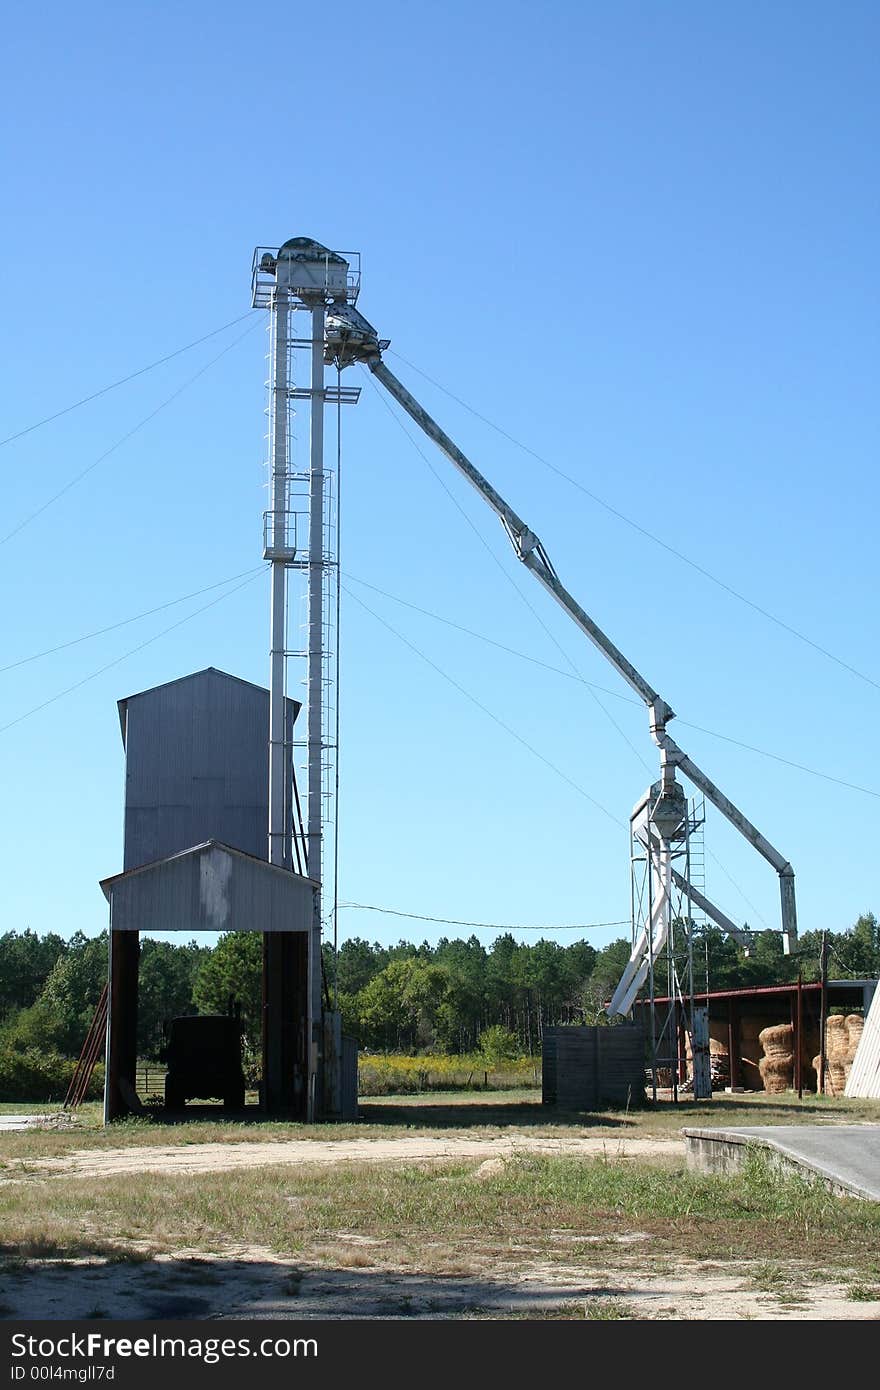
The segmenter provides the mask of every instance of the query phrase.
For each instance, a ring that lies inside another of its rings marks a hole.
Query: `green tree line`
[[[386,946],[357,937],[323,949],[326,990],[342,1011],[344,1028],[370,1051],[476,1051],[487,1028],[501,1028],[514,1036],[523,1052],[539,1053],[545,1028],[562,1024],[604,1022],[604,1007],[629,957],[629,940],[619,939],[598,950],[586,941],[519,943],[507,932],[486,947],[475,937]],[[21,1076],[51,1059],[77,1058],[107,975],[107,937],[38,935],[28,930],[0,935],[0,1099],[10,1090],[10,1077]],[[249,1046],[259,1052],[261,1004],[261,939],[258,933],[227,933],[214,947],[143,939],[141,944],[138,1031],[139,1056],[158,1060],[166,1021],[182,1014],[225,1012],[231,998],[239,1005]],[[784,956],[778,932],[758,932],[748,958],[722,930],[701,925],[692,931],[696,990],[764,985],[819,978],[821,933],[803,934],[795,955]],[[827,934],[831,978],[880,976],[880,929],[873,913],[865,913],[848,930]],[[680,968],[686,951],[684,927],[676,924],[676,955]],[[662,964],[655,982],[659,992],[666,987]]]

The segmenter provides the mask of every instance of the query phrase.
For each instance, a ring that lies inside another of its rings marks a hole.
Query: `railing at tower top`
[[[257,308],[269,308],[276,285],[275,265],[279,252],[279,247],[258,246],[254,252],[252,263],[252,307]],[[348,263],[345,297],[350,304],[356,303],[360,291],[361,279],[360,252],[346,252],[341,254]]]

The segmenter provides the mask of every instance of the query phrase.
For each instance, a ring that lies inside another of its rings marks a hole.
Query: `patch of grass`
[[[771,1261],[761,1264],[750,1272],[749,1279],[758,1290],[771,1294],[779,1305],[785,1307],[801,1307],[807,1302],[803,1293],[798,1288],[804,1281],[802,1268],[790,1265],[786,1267]]]
[[[638,1314],[629,1304],[616,1300],[605,1300],[600,1302],[586,1306],[585,1316],[586,1320],[631,1320],[637,1318]]]
[[[750,1273],[750,1279],[757,1289],[766,1292],[776,1294],[789,1291],[792,1281],[792,1272],[772,1262],[762,1264]]]
[[[861,1302],[871,1302],[880,1301],[880,1287],[873,1286],[862,1284],[852,1284],[847,1289],[846,1296],[850,1301]]]
[[[633,1227],[649,1237],[651,1257],[668,1263],[679,1258],[756,1261],[770,1269],[788,1262],[844,1270],[850,1283],[876,1262],[880,1233],[880,1205],[833,1196],[822,1187],[774,1170],[759,1152],[751,1155],[741,1175],[703,1175],[667,1165],[543,1156],[516,1157],[478,1184],[471,1179],[478,1161],[438,1164],[269,1167],[188,1176],[147,1173],[132,1178],[70,1179],[52,1185],[52,1215],[47,1212],[45,1184],[10,1184],[0,1188],[0,1221],[6,1254],[45,1258],[93,1254],[109,1259],[143,1259],[146,1247],[155,1252],[185,1249],[223,1252],[230,1243],[262,1247],[284,1256],[339,1266],[342,1246],[354,1236],[383,1241],[381,1252],[345,1250],[344,1263],[441,1272],[453,1263],[508,1263],[527,1230],[530,1257],[558,1263],[561,1231],[591,1239],[565,1241],[564,1259],[586,1265],[596,1256],[595,1236],[604,1242],[601,1259],[624,1267],[642,1247],[613,1246],[612,1238]],[[128,1242],[110,1242],[102,1232],[128,1231]],[[781,1280],[765,1270],[764,1278],[776,1292]]]
[[[31,1115],[54,1114],[60,1109],[59,1105],[50,1103],[40,1104],[21,1102],[0,1102],[0,1115]]]
[[[591,1303],[563,1299],[559,1302],[537,1307],[510,1309],[473,1308],[457,1316],[473,1320],[538,1321],[561,1320],[609,1320],[637,1318],[638,1314],[628,1305],[618,1299],[604,1299]]]
[[[91,1235],[83,1229],[74,1230],[69,1220],[49,1218],[44,1224],[48,1229],[40,1229],[36,1217],[32,1216],[16,1228],[8,1222],[4,1227],[4,1239],[0,1246],[0,1258],[3,1270],[25,1267],[26,1262],[52,1260],[54,1268],[65,1269],[70,1258],[95,1256],[109,1263],[139,1263],[151,1259],[153,1252],[141,1246]]]

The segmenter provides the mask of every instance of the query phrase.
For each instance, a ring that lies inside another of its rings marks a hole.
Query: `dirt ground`
[[[880,1298],[854,1301],[851,1284],[816,1281],[815,1272],[790,1261],[770,1278],[758,1262],[673,1260],[659,1263],[651,1257],[650,1235],[637,1229],[620,1229],[610,1251],[608,1239],[557,1232],[554,1262],[527,1241],[491,1254],[475,1245],[437,1251],[444,1273],[421,1274],[395,1265],[383,1239],[339,1230],[319,1257],[299,1264],[260,1247],[231,1246],[212,1256],[187,1248],[116,1263],[100,1259],[28,1259],[15,1262],[0,1275],[0,1316],[5,1318],[264,1319],[352,1318],[415,1319],[575,1316],[686,1320],[875,1320],[880,1318]],[[78,1150],[60,1157],[32,1159],[7,1169],[5,1181],[44,1183],[49,1205],[53,1186],[67,1178],[102,1178],[151,1172],[186,1175],[264,1166],[334,1163],[389,1164],[461,1159],[482,1160],[473,1177],[489,1177],[515,1154],[571,1154],[621,1161],[684,1158],[681,1137],[548,1137],[509,1132],[496,1138],[421,1135],[336,1142],[310,1140]],[[595,1262],[588,1254],[595,1240]]]
[[[852,1302],[845,1283],[813,1283],[794,1266],[783,1272],[789,1276],[778,1292],[758,1288],[762,1268],[754,1263],[678,1261],[670,1268],[654,1271],[643,1247],[649,1236],[633,1230],[619,1234],[621,1251],[610,1270],[604,1256],[594,1266],[555,1260],[551,1266],[530,1254],[527,1246],[511,1251],[506,1265],[495,1259],[483,1269],[479,1257],[462,1256],[472,1269],[467,1273],[424,1275],[389,1267],[365,1236],[336,1234],[332,1265],[294,1264],[258,1247],[231,1247],[221,1256],[207,1257],[185,1249],[140,1263],[110,1264],[95,1260],[39,1261],[20,1269],[0,1283],[4,1319],[290,1319],[333,1318],[431,1319],[488,1317],[605,1316],[609,1313],[651,1320],[878,1320],[880,1301]],[[572,1239],[570,1233],[559,1232],[559,1242]]]
[[[323,1163],[377,1163],[452,1160],[460,1158],[503,1158],[520,1152],[627,1159],[684,1156],[684,1143],[680,1138],[632,1137],[614,1139],[595,1137],[539,1137],[526,1133],[479,1139],[447,1135],[347,1140],[343,1146],[337,1141],[306,1140],[167,1146],[146,1146],[104,1150],[86,1149],[74,1151],[59,1157],[26,1160],[27,1176],[53,1176],[102,1177],[149,1172],[168,1174],[195,1174],[253,1167]],[[15,1163],[8,1164],[7,1181],[16,1181]]]

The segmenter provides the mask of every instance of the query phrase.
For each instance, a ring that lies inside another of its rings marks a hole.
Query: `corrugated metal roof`
[[[106,878],[99,883],[111,907],[111,930],[148,932],[167,931],[309,931],[312,923],[315,882],[213,839],[157,861]]]

